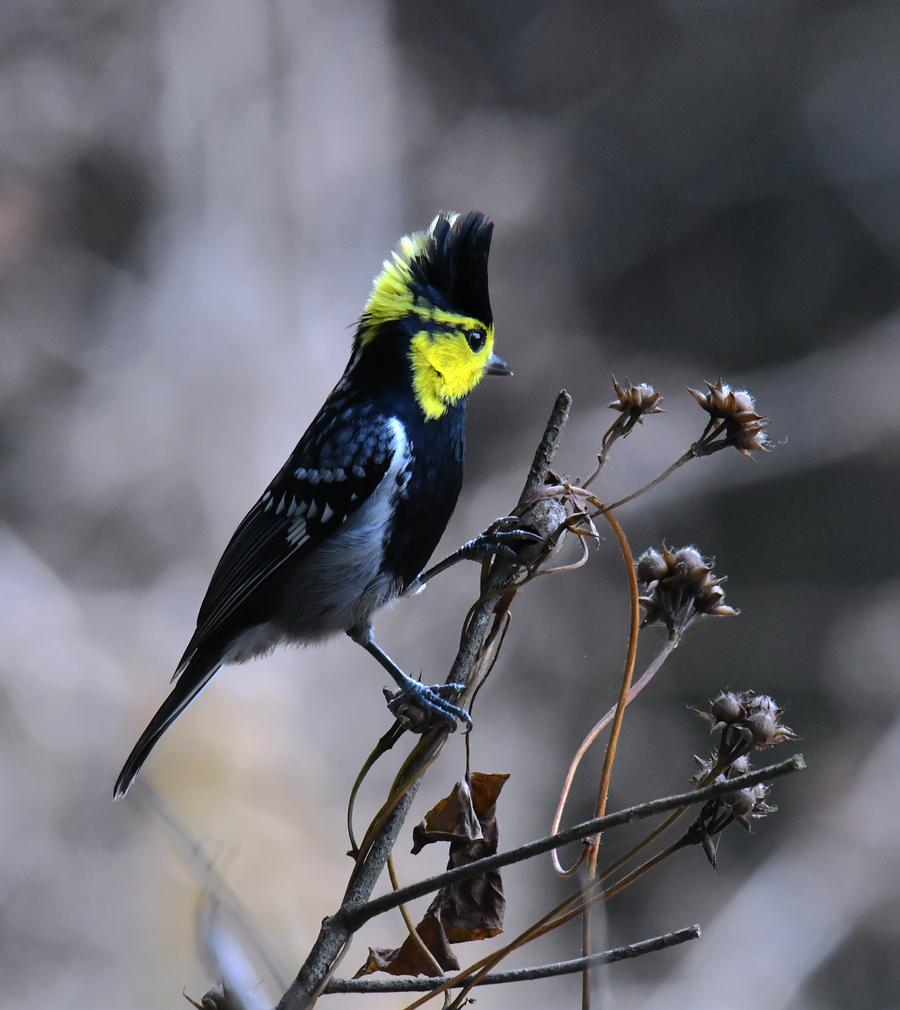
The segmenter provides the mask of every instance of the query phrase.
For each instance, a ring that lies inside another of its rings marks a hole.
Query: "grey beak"
[[[486,375],[505,376],[510,376],[514,374],[506,363],[495,354],[492,354],[487,364],[486,371]]]

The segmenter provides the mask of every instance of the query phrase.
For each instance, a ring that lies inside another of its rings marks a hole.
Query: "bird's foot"
[[[517,560],[517,547],[522,548],[523,542],[542,543],[544,539],[533,531],[517,528],[513,525],[520,521],[517,516],[505,516],[497,519],[482,533],[465,544],[456,553],[462,559],[480,561],[492,556],[500,556],[512,561]]]
[[[449,725],[451,733],[456,730],[458,721],[464,723],[468,732],[473,724],[469,713],[455,702],[464,689],[464,685],[455,683],[431,686],[424,684],[408,677],[399,691],[384,690],[390,711],[412,731],[421,733],[440,725]]]
[[[445,571],[460,561],[469,560],[480,562],[489,557],[499,556],[513,562],[518,560],[517,548],[521,549],[525,543],[544,543],[543,537],[529,530],[518,528],[503,528],[519,522],[518,516],[505,516],[497,519],[481,534],[468,542],[438,564],[424,572],[407,588],[405,595],[417,595],[433,577]]]

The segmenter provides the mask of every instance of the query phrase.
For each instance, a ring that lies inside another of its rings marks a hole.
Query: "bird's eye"
[[[466,339],[473,353],[478,353],[484,348],[486,341],[486,335],[484,331],[479,329],[473,329],[466,332]]]

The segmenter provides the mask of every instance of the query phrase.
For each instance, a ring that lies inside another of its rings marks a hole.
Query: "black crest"
[[[443,213],[439,214],[431,228],[427,244],[423,252],[413,258],[410,264],[414,294],[448,311],[466,315],[490,325],[493,321],[488,288],[488,260],[493,229],[493,223],[482,214],[474,211],[457,217]]]

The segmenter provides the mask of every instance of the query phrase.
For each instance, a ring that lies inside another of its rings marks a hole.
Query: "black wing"
[[[394,452],[398,451],[398,421],[361,409],[340,411],[340,403],[326,404],[275,479],[240,524],[219,561],[198,614],[197,627],[175,673],[179,676],[195,653],[226,630],[239,634],[258,619],[253,614],[253,603],[288,563],[294,564],[337,529],[341,523],[367,500],[389,470]]]

